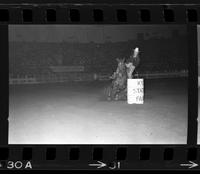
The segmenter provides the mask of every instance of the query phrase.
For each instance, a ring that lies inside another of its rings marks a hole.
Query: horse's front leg
[[[109,100],[109,101],[114,99],[115,95],[115,90],[113,86],[113,84],[108,87],[107,88],[107,100]]]
[[[113,95],[113,99],[117,101],[118,100],[120,99],[120,93],[121,91],[119,87],[114,90],[112,91],[114,91]]]

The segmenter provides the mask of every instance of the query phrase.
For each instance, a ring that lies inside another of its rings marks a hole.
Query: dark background
[[[85,67],[85,73],[112,73],[115,69],[117,65],[116,58],[126,58],[131,55],[131,50],[137,46],[140,48],[141,53],[141,62],[138,68],[138,73],[147,73],[180,71],[188,69],[188,56],[186,31],[186,27],[180,25],[178,26],[161,25],[151,26],[139,25],[135,26],[131,25],[123,25],[119,26],[111,25],[105,26],[101,25],[97,26],[81,25],[68,26],[60,25],[52,26],[41,25],[37,26],[31,25],[27,26],[19,25],[11,26],[9,28],[9,73],[10,77],[22,77],[27,76],[34,77],[38,77],[42,74],[47,76],[52,74],[52,72],[48,66],[57,65],[69,66],[73,65],[77,66],[82,65]]]

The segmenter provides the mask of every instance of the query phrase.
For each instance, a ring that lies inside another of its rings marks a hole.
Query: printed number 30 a
[[[19,169],[23,168],[28,169],[26,168],[32,169],[32,166],[30,161],[29,161],[25,164],[24,164],[20,161],[12,162],[14,161],[8,161],[7,166],[8,169]]]

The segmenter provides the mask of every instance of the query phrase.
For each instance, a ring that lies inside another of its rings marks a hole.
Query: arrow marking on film
[[[186,166],[190,168],[193,168],[199,166],[198,164],[191,161],[189,161],[189,164],[180,164],[180,166]]]
[[[97,164],[89,164],[89,166],[99,166],[96,168],[101,168],[107,166],[106,164],[100,161],[96,161],[99,163]]]

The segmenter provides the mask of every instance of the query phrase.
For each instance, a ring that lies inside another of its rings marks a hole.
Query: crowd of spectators
[[[187,70],[188,62],[187,43],[184,38],[180,37],[181,38],[153,38],[146,40],[129,40],[131,41],[112,43],[113,42],[100,43],[96,43],[92,42],[88,43],[65,43],[67,42],[59,43],[34,43],[10,42],[9,49],[9,73],[10,77],[33,77],[48,76],[57,75],[51,71],[50,66],[85,66],[85,73],[111,73],[115,70],[117,65],[116,58],[126,58],[130,56],[131,50],[137,46],[141,50],[140,54],[141,60],[140,66],[139,66],[137,71],[140,73],[169,72]],[[67,76],[67,73],[63,74]]]

